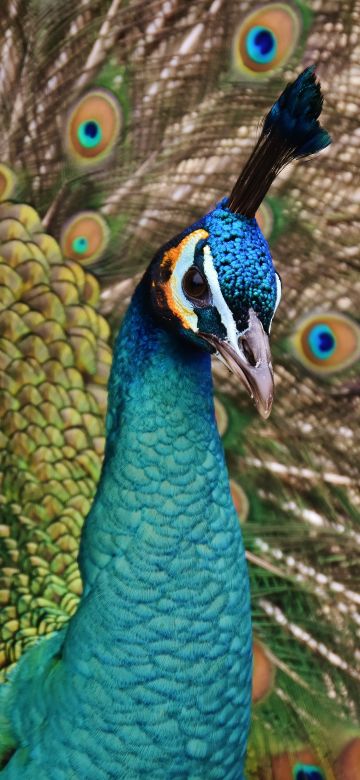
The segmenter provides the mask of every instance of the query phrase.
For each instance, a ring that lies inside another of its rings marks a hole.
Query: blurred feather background
[[[228,459],[234,499],[243,529],[251,577],[255,650],[253,723],[246,776],[263,780],[360,780],[359,546],[359,417],[360,395],[359,167],[360,0],[316,0],[258,3],[247,0],[83,0],[4,0],[1,16],[0,111],[0,248],[1,564],[1,666],[5,671],[36,638],[61,626],[75,610],[81,587],[76,561],[80,530],[96,488],[103,453],[107,379],[111,360],[111,344],[139,275],[158,247],[228,194],[259,133],[259,121],[288,81],[314,62],[325,97],[323,122],[334,143],[317,158],[292,165],[280,175],[257,215],[268,240],[283,284],[283,299],[271,330],[277,391],[272,417],[263,423],[233,378],[214,362],[218,421]]]

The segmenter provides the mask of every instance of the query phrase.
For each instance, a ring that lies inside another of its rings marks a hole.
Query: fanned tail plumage
[[[227,193],[241,162],[250,159],[229,200],[232,210],[256,217],[271,245],[283,281],[283,298],[272,333],[277,395],[271,419],[259,422],[236,383],[221,365],[214,363],[218,421],[229,465],[233,496],[242,524],[250,571],[255,654],[252,729],[249,746],[247,775],[250,780],[358,780],[360,761],[358,625],[359,621],[359,574],[356,553],[359,543],[358,461],[360,337],[357,264],[358,88],[354,62],[359,40],[358,3],[266,3],[255,10],[251,1],[209,0],[131,1],[126,4],[111,0],[49,2],[6,2],[1,20],[0,113],[0,267],[1,539],[1,663],[4,673],[38,637],[60,628],[75,611],[81,591],[77,562],[79,534],[94,494],[103,455],[106,388],[111,357],[110,343],[140,272],[159,245],[202,214]],[[314,61],[325,94],[324,121],[333,139],[332,152],[286,167],[260,206],[273,180],[286,163],[327,147],[330,137],[317,121],[323,103],[313,68]],[[9,753],[5,726],[0,751],[4,765]],[[259,117],[268,112],[251,157]],[[109,112],[107,128],[100,123],[104,110]]]

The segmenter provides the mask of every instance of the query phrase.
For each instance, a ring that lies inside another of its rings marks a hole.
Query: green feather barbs
[[[67,118],[64,143],[68,155],[76,165],[91,168],[103,162],[112,152],[119,138],[123,122],[122,109],[115,96],[108,90],[97,88],[86,93],[72,108]]]

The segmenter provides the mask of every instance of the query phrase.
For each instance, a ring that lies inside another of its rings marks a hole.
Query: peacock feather
[[[258,123],[290,80],[315,62],[325,96],[323,122],[334,140],[330,151],[284,168],[256,212],[282,279],[283,297],[271,331],[276,390],[271,418],[260,421],[235,379],[219,361],[213,361],[217,413],[249,565],[254,641],[253,708],[246,777],[262,780],[358,780],[360,767],[358,629],[358,477],[359,343],[357,254],[359,4],[334,0],[256,4],[242,0],[183,0],[60,2],[8,0],[1,18],[0,114],[1,348],[1,659],[4,671],[40,636],[62,628],[77,609],[82,588],[77,561],[81,529],[95,494],[103,459],[106,394],[111,358],[110,346],[141,272],[161,245],[215,206],[229,191],[259,136]],[[5,725],[1,737],[5,764],[12,750]]]

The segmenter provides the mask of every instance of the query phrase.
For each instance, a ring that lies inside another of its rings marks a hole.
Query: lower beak
[[[257,408],[262,418],[267,419],[271,413],[274,391],[274,382],[270,348],[268,337],[264,330],[261,322],[253,310],[249,312],[249,328],[240,336],[237,344],[233,344],[227,341],[223,341],[215,337],[202,334],[216,349],[218,356],[227,367],[238,377],[249,394],[254,400]]]

